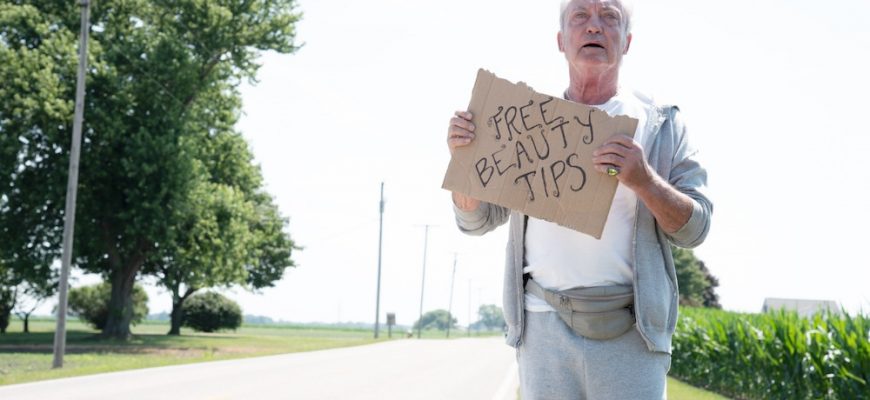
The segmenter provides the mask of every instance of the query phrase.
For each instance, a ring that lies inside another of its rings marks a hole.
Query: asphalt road
[[[340,349],[137,370],[0,387],[0,400],[92,400],[109,399],[113,400],[178,399],[188,400],[261,399],[352,399],[489,400],[515,399],[518,382],[514,350],[504,344],[501,338],[481,339],[425,340],[408,339]]]

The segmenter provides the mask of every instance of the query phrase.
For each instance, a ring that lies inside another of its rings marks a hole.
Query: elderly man
[[[594,152],[593,162],[597,171],[617,177],[619,183],[601,240],[593,237],[454,192],[452,196],[458,227],[467,234],[482,235],[511,220],[505,278],[504,305],[508,343],[517,348],[523,399],[657,399],[665,397],[666,375],[670,365],[671,340],[677,318],[678,292],[670,244],[689,248],[701,244],[709,230],[712,204],[705,194],[706,172],[698,162],[676,107],[656,105],[647,97],[618,86],[621,61],[631,45],[631,9],[621,0],[576,0],[563,2],[557,43],[568,64],[569,85],[563,96],[568,100],[596,107],[612,115],[626,115],[640,120],[633,139],[623,135],[614,136]],[[475,139],[470,112],[458,111],[449,123],[448,146],[451,151]]]

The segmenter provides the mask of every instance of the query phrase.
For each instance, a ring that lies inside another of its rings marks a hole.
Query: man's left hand
[[[595,169],[602,173],[607,174],[609,168],[614,168],[618,171],[615,176],[618,180],[629,188],[636,191],[652,182],[653,178],[652,171],[645,158],[643,148],[626,135],[615,135],[593,152],[593,162]]]

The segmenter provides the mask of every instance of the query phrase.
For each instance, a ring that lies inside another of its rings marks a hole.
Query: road
[[[407,339],[340,349],[145,369],[54,380],[0,387],[0,400],[98,400],[103,399],[122,400],[180,399],[189,400],[270,399],[369,399],[472,400],[491,399],[496,400],[515,399],[518,382],[514,350],[504,344],[501,338],[482,339],[426,340]]]

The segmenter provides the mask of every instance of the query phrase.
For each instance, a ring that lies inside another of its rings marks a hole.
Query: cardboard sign
[[[638,121],[625,116],[611,117],[598,109],[535,92],[523,83],[514,84],[482,69],[478,73],[468,110],[472,113],[476,138],[468,145],[457,148],[450,162],[442,187],[480,200],[510,208],[531,216],[574,229],[600,239],[618,183],[617,179],[595,171],[592,161],[592,153],[614,134],[623,134],[633,137]]]

